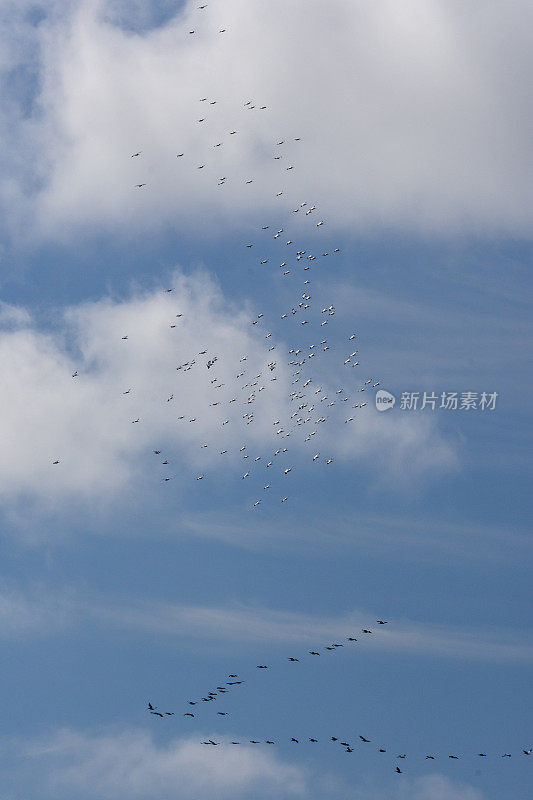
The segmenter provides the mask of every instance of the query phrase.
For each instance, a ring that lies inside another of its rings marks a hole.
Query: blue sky
[[[56,2],[3,3],[0,129],[2,133],[0,354],[3,377],[0,468],[0,636],[3,641],[2,800],[252,798],[484,800],[524,796],[531,781],[531,663],[530,414],[530,136],[528,4],[416,2],[380,4],[223,0],[201,3]],[[497,392],[495,410],[401,409],[403,392]],[[235,672],[246,682],[208,704],[200,699]],[[395,407],[381,414],[374,403],[378,388],[396,396]],[[176,715],[161,719],[146,712],[148,701]],[[353,744],[353,754],[330,740],[333,736]]]

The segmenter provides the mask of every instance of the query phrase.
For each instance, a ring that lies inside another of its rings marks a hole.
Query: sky
[[[0,800],[254,800],[258,798],[329,800],[495,800],[526,797],[533,767],[532,688],[530,450],[532,197],[531,4],[524,2],[289,0],[46,0],[0,3],[0,365],[0,634],[4,656]]]

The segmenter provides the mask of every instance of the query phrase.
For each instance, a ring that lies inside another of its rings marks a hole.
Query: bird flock
[[[293,207],[282,209],[276,225],[268,220],[258,224],[258,239],[242,243],[245,251],[260,252],[254,263],[265,270],[277,263],[277,273],[284,278],[293,277],[301,284],[295,288],[294,300],[278,316],[284,325],[294,322],[287,333],[296,334],[297,342],[281,355],[272,328],[279,327],[262,312],[249,321],[254,333],[263,337],[268,347],[268,361],[249,370],[247,353],[234,360],[234,382],[230,386],[216,375],[216,367],[221,365],[220,355],[204,348],[178,364],[175,368],[183,377],[192,370],[214,370],[207,388],[208,413],[217,415],[219,428],[236,425],[229,412],[232,404],[241,409],[241,418],[235,422],[240,432],[257,421],[256,410],[262,392],[267,396],[278,378],[281,358],[287,359],[282,366],[292,368],[291,389],[285,403],[285,416],[271,418],[273,437],[279,441],[270,452],[251,453],[247,440],[217,449],[220,457],[237,453],[243,464],[240,480],[264,474],[260,496],[253,498],[250,507],[258,509],[274,493],[277,501],[285,504],[290,498],[288,483],[273,480],[273,475],[287,479],[296,467],[290,460],[291,444],[297,439],[307,446],[311,463],[332,464],[334,459],[330,452],[322,453],[319,444],[321,431],[326,423],[353,424],[367,404],[362,393],[380,385],[372,376],[354,380],[348,375],[349,390],[339,386],[329,391],[317,378],[319,362],[335,354],[336,348],[329,344],[327,333],[335,318],[335,306],[331,302],[319,303],[311,295],[314,261],[340,253],[339,246],[328,250],[321,246],[316,250],[303,243],[295,244],[295,237],[302,238],[302,226],[294,233],[290,233],[291,218],[297,213],[318,231],[325,227],[325,219],[315,220],[317,204],[302,200]],[[359,364],[356,333],[350,330],[345,336],[342,364],[345,369],[357,368]],[[285,138],[273,140],[273,160],[278,163],[284,156]],[[204,419],[197,412],[192,416],[178,413],[177,422],[186,425],[201,423]],[[188,322],[179,309],[175,317],[169,324],[173,329]],[[265,110],[265,106],[246,100],[242,106],[248,110]],[[181,386],[167,396],[168,403],[185,393]],[[277,198],[284,198],[288,189],[280,177],[280,189],[276,193]],[[228,176],[220,176],[216,182],[219,187],[227,185]],[[196,119],[197,124],[208,124],[208,113]],[[215,105],[217,100],[201,97],[198,102]],[[209,475],[203,472],[195,477],[197,481],[209,480]],[[201,449],[216,448],[215,442],[201,444]],[[291,162],[283,171],[290,174],[296,167]],[[253,177],[242,180],[244,186],[254,183]],[[173,479],[173,475],[164,475],[162,479],[166,484]],[[227,136],[238,136],[238,130],[232,128]],[[186,159],[186,152],[179,152],[176,157]],[[225,143],[214,142],[214,151]],[[140,158],[142,151],[138,151],[130,157]],[[201,163],[195,169],[204,169],[207,163]],[[141,423],[141,417],[134,417],[133,423]],[[162,452],[159,446],[153,452],[158,456]],[[166,455],[162,462],[165,466],[169,463]],[[171,287],[164,290],[169,294],[175,290]],[[143,188],[146,184],[138,183],[135,188]],[[301,141],[301,137],[292,137],[295,142]]]
[[[217,696],[220,699],[229,692],[234,687],[242,685],[247,681],[236,673],[231,673],[224,680],[224,685],[220,685],[216,687],[216,691],[211,690],[205,693],[199,698],[187,701],[187,706],[200,706],[201,703],[207,703],[216,701]],[[314,657],[319,657],[322,653],[335,652],[340,648],[344,647],[347,641],[349,647],[360,641],[353,635],[345,637],[345,642],[341,643],[337,642],[310,650],[305,654],[298,657],[292,656],[287,656],[286,660],[291,663],[299,663],[309,656]],[[156,715],[161,717],[168,716],[173,716],[175,712],[158,712],[149,704],[148,710]],[[273,664],[259,664],[255,666],[257,670],[264,670],[272,668]],[[199,712],[192,713],[191,708],[183,715],[192,718],[199,716]],[[366,636],[374,634],[372,630],[368,628],[363,628],[361,632]],[[377,624],[382,626],[389,623],[384,620],[377,620]],[[217,712],[219,715],[226,716],[227,712]]]
[[[199,740],[202,745],[216,747],[243,745],[273,745],[285,743],[294,744],[334,744],[348,754],[356,752],[370,752],[364,745],[373,744],[379,754],[391,754],[391,749],[378,745],[372,740],[360,734],[351,737],[341,736],[315,736],[293,736],[283,739],[256,737],[249,739],[230,740],[226,737],[218,737],[217,742],[212,738]],[[204,703],[224,702],[224,708],[228,707],[228,696],[234,688],[244,684],[248,681],[237,672],[231,672],[214,689],[193,700],[186,701],[188,710],[181,714],[186,719],[199,721]],[[421,757],[425,760],[435,761],[440,758],[446,758],[450,760],[464,760],[472,757],[481,758],[510,758],[514,755],[528,756],[532,754],[533,748],[523,748],[517,753],[510,752],[496,753],[479,752],[468,754],[448,754],[426,753]],[[335,652],[346,646],[351,647],[362,640],[353,635],[345,637],[345,642],[336,642],[308,651],[303,655],[285,657],[286,661],[293,663],[300,663],[307,657],[319,657],[323,654]],[[149,702],[146,708],[147,713],[162,719],[177,716],[175,711],[161,710]],[[272,669],[273,664],[257,664],[256,670]],[[408,754],[403,752],[392,756],[396,760],[408,759]],[[230,711],[220,710],[215,713],[220,717],[231,717]],[[373,635],[374,631],[368,628],[361,628],[363,636]],[[404,770],[395,764],[394,770],[395,774],[403,774]],[[377,624],[381,626],[387,625],[389,621],[378,619]],[[411,754],[411,757],[420,758],[421,754]]]
[[[360,377],[357,333],[352,330],[339,334],[336,328],[336,309],[330,298],[318,298],[313,288],[315,273],[341,253],[340,247],[327,245],[327,221],[321,215],[317,201],[296,197],[290,180],[298,168],[297,148],[302,136],[271,138],[271,165],[279,185],[273,197],[280,208],[268,220],[258,220],[254,239],[241,242],[241,260],[250,259],[250,266],[264,274],[277,275],[291,293],[292,300],[271,320],[264,311],[249,320],[251,335],[266,348],[265,362],[260,364],[247,353],[235,354],[232,360],[205,346],[176,362],[173,352],[169,361],[169,393],[160,400],[176,409],[175,424],[193,427],[208,419],[221,433],[200,445],[200,451],[215,452],[218,457],[240,462],[236,475],[243,487],[253,482],[254,493],[249,498],[249,508],[258,510],[270,503],[286,504],[293,496],[293,477],[301,448],[311,469],[328,468],[336,459],[322,433],[327,426],[354,425],[367,405],[365,393],[380,385],[373,376]],[[227,139],[214,138],[200,163],[183,149],[175,153],[181,169],[202,173],[202,179],[212,180],[214,192],[237,182],[244,193],[257,186],[256,177],[223,175],[216,158],[228,141],[237,142],[243,127],[239,124],[226,131]],[[186,702],[186,712],[167,711],[148,703],[147,713],[162,719],[178,716],[197,721],[204,709],[221,700],[225,708],[215,712],[218,717],[231,716],[226,709],[232,692],[247,682],[237,671],[226,675],[214,688]],[[275,406],[260,402],[273,393],[289,374],[290,386],[280,414],[268,420],[273,446],[265,452],[247,440],[246,431]],[[353,737],[333,736],[293,736],[287,741],[294,745],[328,743],[351,753],[375,746],[381,755],[392,752],[359,733]],[[198,98],[197,111],[191,113],[191,124],[207,132],[219,101],[208,94]],[[170,446],[154,441],[151,453],[159,467],[158,480],[169,485],[174,479]],[[188,396],[188,376],[192,371],[204,373],[206,393],[195,398],[196,411],[191,415],[180,408],[181,398]],[[357,645],[359,634],[309,651],[304,655],[285,657],[291,665]],[[201,740],[206,747],[275,744],[281,740],[261,737],[235,741],[219,737]],[[166,324],[178,336],[188,321],[178,295]],[[128,157],[135,162],[139,177],[132,189],[148,193],[152,188],[143,175],[143,149],[138,149]],[[330,367],[346,370],[345,387],[329,388],[320,375]],[[267,111],[267,105],[247,98],[242,100],[242,111],[248,114]],[[125,347],[135,347],[135,331],[124,331],[121,337]],[[188,35],[199,33],[207,3],[198,7],[198,26],[188,30]],[[211,471],[206,467],[191,479],[208,485]],[[292,337],[294,343],[285,350],[278,345],[279,331],[284,339]],[[130,415],[131,425],[143,425],[142,412]],[[134,386],[122,389],[125,400],[135,398]],[[276,668],[273,664],[256,664],[257,673]],[[443,756],[454,761],[469,757],[454,753]],[[374,634],[370,628],[362,628],[363,639]],[[530,756],[533,749],[524,747],[519,755]],[[172,299],[175,286],[162,290]],[[512,758],[513,752],[497,753],[500,758]],[[421,755],[428,760],[438,759],[437,753]],[[332,340],[344,342],[341,354]],[[71,377],[79,381],[83,376],[75,369]],[[393,769],[398,775],[404,772],[396,762]],[[475,757],[486,759],[489,755],[481,750]],[[406,752],[394,755],[395,759],[407,759]],[[52,465],[61,465],[61,458],[53,458]],[[378,626],[385,626],[388,621],[378,620]],[[222,377],[233,374],[232,382]],[[321,271],[322,279],[330,273]]]
[[[176,363],[170,354],[168,375],[169,393],[160,400],[178,409],[174,421],[181,426],[217,425],[221,435],[199,445],[201,451],[208,451],[206,463],[212,463],[211,452],[230,461],[234,455],[242,462],[242,470],[235,475],[243,482],[255,477],[255,497],[250,497],[250,508],[259,509],[272,502],[284,504],[291,499],[291,476],[297,468],[290,454],[300,452],[303,444],[307,460],[316,467],[333,465],[334,458],[327,441],[321,446],[323,428],[354,424],[367,405],[365,392],[377,388],[381,383],[371,376],[359,377],[359,354],[356,331],[350,330],[340,337],[344,342],[340,355],[327,333],[336,322],[336,305],[313,295],[312,284],[318,263],[341,252],[339,247],[326,248],[316,235],[327,229],[326,221],[319,216],[317,203],[302,199],[290,206],[282,205],[275,221],[261,220],[257,225],[257,238],[242,243],[243,254],[259,252],[253,263],[264,272],[269,270],[290,281],[291,300],[274,321],[262,311],[248,321],[257,345],[262,340],[267,349],[263,364],[246,353],[223,359],[219,353],[205,346]],[[193,370],[209,377],[204,395],[195,397],[195,410],[191,415],[180,408],[180,399],[190,395],[186,379]],[[259,422],[271,425],[272,450],[256,452],[248,440],[247,429]],[[168,327],[176,334],[176,342],[188,323],[187,312],[181,309],[178,293],[174,308],[169,307]],[[166,485],[174,480],[170,450],[159,440],[153,444],[153,456],[161,456],[160,465],[168,468],[158,479]],[[269,403],[279,411],[267,421],[264,411],[256,412],[278,396],[277,381],[291,383],[288,394],[281,403]],[[340,368],[346,370],[346,387],[329,388],[320,375]],[[285,180],[297,167],[292,161],[278,175],[280,188],[275,194],[282,204],[291,190]],[[284,158],[286,138],[272,139],[272,161],[275,166]],[[124,331],[120,338],[126,347],[135,348],[135,331]],[[186,151],[177,154],[183,165],[199,170],[208,164],[188,162]],[[277,331],[285,338],[294,337],[294,344],[284,352],[280,348]],[[248,111],[265,110],[266,106],[245,99],[242,107]],[[196,125],[209,126],[209,111],[196,118]],[[143,425],[142,409],[130,417],[131,424]],[[198,99],[199,104],[215,107],[218,101],[207,96]],[[211,476],[202,468],[194,479],[207,483]],[[125,387],[122,394],[133,402],[135,387]],[[129,156],[142,165],[143,150],[137,150]],[[219,188],[228,184],[228,176],[219,176],[216,183]],[[315,233],[312,249],[305,240],[311,229]],[[134,189],[151,189],[148,183],[139,180]],[[176,287],[167,287],[163,292],[171,299]],[[215,153],[225,142],[216,140],[211,149]],[[296,229],[292,222],[296,215],[304,220]],[[238,137],[239,129],[230,129],[227,136]],[[242,181],[244,188],[255,181],[250,177]],[[78,381],[82,376],[77,368],[71,375]],[[233,371],[232,383],[222,377],[221,368],[225,377]],[[300,136],[291,139],[298,144]],[[56,457],[51,463],[61,464]],[[339,332],[334,328],[336,342]]]

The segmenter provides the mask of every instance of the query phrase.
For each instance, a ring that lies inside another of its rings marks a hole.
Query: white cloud
[[[442,775],[432,775],[416,779],[413,783],[413,793],[409,796],[410,800],[482,800],[483,794],[474,787],[454,782]]]
[[[252,789],[256,797],[295,797],[305,795],[306,776],[303,770],[284,761],[274,752],[241,748],[207,748],[195,740],[176,738],[163,745],[156,743],[149,734],[135,729],[90,733],[64,729],[40,740],[28,743],[11,743],[11,753],[23,760],[24,784],[31,795],[39,789],[39,797],[100,798],[104,800],[144,798],[149,797],[155,800],[193,800],[216,797],[221,799],[248,796]],[[20,772],[18,786],[23,778]]]
[[[31,323],[31,317],[27,310],[4,302],[0,300],[0,328],[4,328],[11,329],[21,327],[28,327]]]
[[[225,608],[180,605],[163,603],[113,604],[107,603],[102,606],[87,606],[87,610],[101,620],[102,624],[166,635],[172,639],[176,636],[222,642],[230,641],[243,644],[270,643],[273,648],[290,643],[306,646],[354,635],[360,639],[359,646],[372,651],[397,652],[453,658],[511,662],[533,662],[533,641],[524,631],[507,631],[499,629],[484,629],[419,623],[408,620],[389,621],[387,626],[375,625],[376,614],[359,611],[336,617],[322,617],[243,605]],[[359,635],[362,627],[369,627],[374,631],[373,635]]]
[[[227,606],[208,606],[123,598],[87,596],[71,588],[53,591],[38,587],[25,593],[9,588],[0,589],[0,637],[6,639],[17,637],[49,636],[90,624],[104,630],[134,631],[145,636],[165,637],[169,644],[188,642],[194,647],[197,642],[209,641],[211,646],[248,649],[268,645],[274,653],[289,644],[305,648],[354,635],[360,640],[355,647],[364,651],[388,653],[405,652],[417,657],[427,655],[458,659],[516,663],[533,661],[533,642],[526,631],[419,623],[408,619],[390,620],[386,626],[375,625],[377,614],[358,610],[342,615],[325,617],[243,604]],[[373,629],[374,635],[360,634],[362,627]]]
[[[0,637],[5,639],[40,636],[48,636],[63,629],[72,623],[72,609],[69,602],[69,594],[53,593],[39,590],[23,593],[3,585],[0,589]]]
[[[484,795],[478,789],[437,774],[414,778],[408,775],[398,776],[384,788],[361,778],[354,784],[330,772],[315,774],[282,758],[277,748],[230,747],[225,737],[215,736],[213,740],[221,742],[220,747],[205,747],[198,740],[210,737],[210,733],[198,733],[194,740],[185,737],[171,739],[165,743],[156,742],[150,734],[135,728],[114,728],[91,732],[62,728],[38,739],[28,740],[2,739],[2,767],[4,792],[15,791],[4,795],[9,800],[19,796],[22,788],[26,798],[87,800],[96,796],[102,800],[145,800],[200,800],[208,798],[263,797],[293,798],[297,797],[348,798],[375,800],[483,800]]]
[[[388,787],[386,791],[373,787],[367,787],[364,791],[356,790],[355,800],[482,800],[485,796],[483,792],[470,785],[451,780],[445,776],[439,774],[435,774],[413,779],[405,775],[399,776],[396,784]]]
[[[250,369],[266,368],[267,346],[249,334],[249,320],[242,311],[224,309],[220,293],[209,280],[198,277],[191,281],[178,279],[175,294],[167,295],[161,290],[115,303],[110,300],[79,306],[67,311],[61,333],[48,333],[29,327],[0,334],[4,384],[1,428],[4,445],[0,459],[3,498],[25,491],[49,498],[71,492],[83,495],[118,490],[138,469],[135,458],[165,444],[188,452],[187,462],[198,465],[201,441],[212,441],[216,432],[222,441],[221,423],[226,415],[237,425],[242,412],[224,405],[224,415],[209,404],[225,398],[227,390],[216,392],[210,381],[213,373],[204,367],[209,356],[218,355],[217,374],[219,381],[234,388],[234,371],[246,352]],[[264,438],[268,420],[268,434],[272,428],[270,406],[277,403],[284,387],[284,366],[279,365],[279,385],[271,381],[268,399],[258,398],[258,425],[247,434],[251,440]],[[175,367],[196,357],[198,365],[185,375]],[[198,356],[200,349],[208,349],[208,356]],[[197,416],[198,426],[187,422]],[[177,416],[186,415],[180,426]],[[165,402],[175,392],[175,401]],[[131,421],[140,417],[141,421],[134,426]],[[53,460],[61,462],[52,469]]]
[[[530,183],[525,165],[531,162],[529,76],[531,68],[530,30],[533,12],[528,2],[473,3],[415,0],[402,3],[356,4],[346,0],[286,2],[282,0],[227,0],[200,12],[195,1],[168,23],[140,36],[106,21],[111,13],[104,2],[81,0],[43,27],[38,39],[42,48],[39,135],[35,135],[36,120],[19,121],[22,130],[33,135],[33,160],[44,180],[42,193],[28,192],[32,207],[37,203],[39,227],[58,236],[71,236],[77,226],[94,225],[131,231],[167,225],[182,230],[187,223],[238,226],[251,211],[265,213],[276,204],[275,191],[283,187],[290,203],[304,198],[320,202],[332,225],[364,230],[387,226],[407,231],[472,231],[529,234],[531,223]],[[272,161],[277,138],[287,138],[285,162]],[[15,171],[4,190],[11,199],[22,192]],[[205,112],[198,98],[206,96],[219,101]],[[221,175],[228,176],[228,185],[219,190],[215,184]],[[258,107],[248,112],[242,104],[252,98]],[[149,183],[145,191],[132,190],[136,182]],[[282,165],[294,160],[295,170],[288,174]],[[140,148],[142,158],[129,159]]]
[[[197,740],[210,737],[210,733],[198,734],[196,739],[174,738],[163,744],[156,742],[150,734],[135,728],[115,728],[92,732],[63,728],[35,740],[2,739],[4,796],[9,800],[19,796],[22,788],[26,797],[85,800],[97,796],[102,800],[145,800],[201,800],[205,798],[265,797],[292,798],[299,797],[368,799],[373,800],[483,800],[485,795],[474,787],[439,774],[431,774],[416,778],[404,774],[382,782],[359,779],[354,783],[331,772],[312,774],[309,769],[294,765],[281,757],[277,748],[230,747],[224,737],[216,736],[214,740],[222,743],[220,747],[204,747]]]
[[[172,284],[174,291],[138,292],[125,301],[104,300],[74,307],[61,314],[51,331],[28,326],[0,332],[0,355],[3,366],[0,428],[3,444],[0,454],[0,498],[5,502],[27,496],[57,506],[67,497],[99,498],[99,507],[137,479],[160,484],[165,476],[173,479],[172,489],[185,496],[196,475],[207,472],[230,480],[255,467],[258,481],[266,464],[252,461],[257,452],[264,458],[285,445],[305,469],[312,465],[309,447],[297,426],[290,439],[277,434],[276,420],[288,434],[294,407],[288,396],[291,390],[284,342],[271,352],[264,328],[250,326],[251,311],[233,306],[205,274],[186,279],[176,274]],[[328,419],[316,437],[324,451],[345,460],[360,459],[371,453],[379,476],[409,474],[429,468],[447,469],[454,464],[454,452],[428,422],[408,419],[386,421],[369,408],[356,410],[357,421],[348,432],[340,402],[339,409],[328,409]],[[238,449],[245,442],[251,459],[246,463]],[[213,369],[206,369],[207,358],[219,357]],[[175,368],[195,360],[190,370]],[[19,309],[17,319],[23,323],[25,312]],[[243,416],[253,411],[254,423]],[[162,450],[161,457],[152,456],[152,450]],[[275,372],[266,366],[275,359]],[[219,453],[227,448],[227,459]],[[245,374],[236,380],[237,370]],[[166,456],[170,464],[161,466]]]

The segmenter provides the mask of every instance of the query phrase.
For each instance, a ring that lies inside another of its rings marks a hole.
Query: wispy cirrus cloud
[[[237,514],[208,511],[186,512],[179,519],[179,531],[194,537],[216,540],[256,551],[295,550],[318,553],[330,551],[349,553],[355,549],[370,554],[379,554],[398,561],[438,562],[453,555],[461,558],[462,562],[475,564],[494,561],[501,563],[529,563],[533,555],[533,541],[527,529],[513,524],[478,523],[455,517],[436,520],[426,516],[397,513],[371,513],[359,511],[356,516],[339,512],[324,525],[324,520],[313,515],[313,507],[308,499],[307,515],[303,518],[299,510],[293,510],[288,519],[292,536],[288,541],[284,529],[280,526],[279,519],[262,518],[254,521],[254,536],[243,541],[239,534]]]
[[[157,603],[153,605],[107,607],[100,612],[102,623],[126,627],[139,628],[173,637],[179,634],[196,639],[210,639],[216,642],[232,641],[247,645],[269,642],[275,648],[291,642],[303,646],[359,633],[363,627],[371,625],[376,635],[361,635],[364,640],[364,647],[372,652],[403,652],[418,656],[437,654],[442,657],[493,661],[526,662],[533,661],[533,642],[526,632],[454,627],[445,625],[419,623],[408,620],[389,621],[388,627],[375,625],[376,613],[356,611],[336,617],[322,617],[262,608],[241,606],[225,608],[171,605]]]
[[[473,786],[453,780],[443,775],[433,774],[413,779],[409,778],[393,785],[389,785],[385,791],[371,786],[365,787],[364,791],[356,789],[355,800],[483,800],[484,793]]]
[[[268,645],[274,653],[289,644],[306,647],[353,635],[360,640],[356,647],[372,653],[407,653],[415,657],[438,655],[445,658],[515,663],[533,662],[533,642],[528,631],[421,623],[407,619],[389,620],[386,626],[376,625],[376,612],[357,610],[333,616],[312,615],[245,604],[221,605],[197,605],[151,600],[139,600],[121,597],[101,597],[83,594],[70,587],[58,591],[37,587],[27,592],[6,588],[0,592],[0,637],[23,639],[61,634],[88,624],[97,629],[131,632],[166,640],[170,648],[179,642],[194,648],[198,642],[208,642],[218,650],[238,646],[244,651]],[[368,626],[375,632],[371,635],[361,634],[361,629]]]

